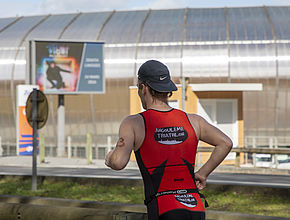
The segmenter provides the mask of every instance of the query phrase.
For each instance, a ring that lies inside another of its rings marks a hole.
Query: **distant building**
[[[149,59],[158,59],[168,65],[174,81],[181,85],[181,76],[187,79],[186,99],[184,105],[186,111],[199,113],[212,123],[217,125],[232,137],[235,146],[255,145],[260,146],[290,146],[290,7],[247,7],[243,8],[221,8],[153,10],[125,11],[116,11],[4,18],[0,18],[0,133],[3,145],[14,145],[16,141],[16,85],[26,83],[26,42],[31,39],[100,41],[105,42],[104,46],[106,85],[106,94],[90,95],[65,95],[66,128],[64,133],[71,138],[73,146],[85,146],[86,134],[91,133],[96,147],[106,146],[107,142],[114,143],[117,137],[119,124],[123,117],[141,110],[136,94],[136,88],[130,87],[136,85],[136,73],[141,63]],[[48,123],[40,132],[45,134],[46,146],[56,147],[57,105],[57,95],[48,95],[50,107]],[[172,96],[171,104],[182,109],[181,87],[179,91]]]

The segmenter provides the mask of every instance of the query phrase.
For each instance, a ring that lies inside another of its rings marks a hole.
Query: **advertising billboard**
[[[50,41],[34,40],[29,44],[31,45],[30,52],[31,74],[32,79],[30,83],[37,84],[42,91],[47,94],[69,94],[92,93],[105,93],[105,80],[103,68],[103,43],[99,42],[84,42],[62,41]]]
[[[16,128],[17,132],[17,154],[20,155],[32,155],[33,147],[33,130],[31,126],[29,124],[26,117],[26,102],[29,95],[33,90],[34,88],[38,90],[38,85],[17,85],[17,124]],[[38,138],[38,133],[37,135],[37,140]],[[37,142],[37,147],[38,145],[38,140]]]

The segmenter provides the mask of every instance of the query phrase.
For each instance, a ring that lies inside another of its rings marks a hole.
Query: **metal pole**
[[[274,158],[275,168],[277,168],[279,163],[278,162],[277,154],[274,154]],[[277,149],[278,149],[278,140],[276,136],[274,138],[274,148]]]
[[[185,95],[186,90],[185,86],[186,88],[185,77],[183,76],[181,77],[182,85],[182,110],[185,111]]]
[[[88,133],[87,136],[87,144],[86,151],[88,164],[91,164],[92,162],[92,138],[90,133]]]
[[[106,155],[111,149],[111,147],[112,143],[111,145],[112,140],[111,142],[111,136],[107,136],[107,150]]]
[[[67,141],[68,155],[68,159],[71,159],[72,154],[71,153],[71,137],[69,136],[67,137]]]
[[[269,148],[273,148],[273,139],[271,136],[269,139]],[[274,163],[274,158],[272,153],[271,156],[271,163],[270,167],[273,167]]]
[[[248,164],[248,153],[245,153],[245,164]],[[247,138],[245,138],[245,148],[249,147],[248,146]]]
[[[40,163],[44,163],[45,161],[45,146],[44,135],[43,133],[39,135],[39,152],[40,150],[39,154],[40,158],[38,159],[40,159]]]
[[[198,163],[200,167],[202,164],[202,156],[201,152],[198,152]]]
[[[57,156],[63,157],[64,155],[65,137],[65,116],[64,99],[64,95],[62,94],[60,95],[58,95],[58,120],[57,122],[58,126],[57,131],[58,129],[57,144]]]
[[[255,168],[256,166],[256,153],[253,153],[253,164]],[[251,147],[256,148],[256,140],[254,136],[252,139],[252,144],[253,146]]]
[[[230,46],[230,41],[229,20],[228,9],[229,8],[225,7],[224,12],[225,13],[226,31],[227,46],[228,62],[228,72],[227,83],[231,83],[231,64],[230,59],[231,55],[230,51],[231,53]]]
[[[2,137],[0,135],[0,156],[3,156],[3,152],[2,143]]]
[[[33,153],[32,170],[32,191],[38,190],[37,189],[37,89],[33,89],[32,100],[32,114],[33,132]]]

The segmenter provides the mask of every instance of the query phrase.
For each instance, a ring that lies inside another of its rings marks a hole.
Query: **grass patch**
[[[125,203],[140,204],[144,201],[143,194],[143,187],[128,186],[122,185],[107,186],[103,185],[96,185],[91,183],[85,184],[81,184],[77,182],[71,181],[53,181],[45,180],[37,185],[37,191],[31,191],[31,179],[25,179],[14,177],[8,177],[0,179],[0,194],[14,195],[25,196],[38,196],[43,197],[62,198],[69,199],[86,200],[106,202],[116,202]]]
[[[212,210],[223,211],[236,212],[248,214],[263,215],[268,216],[285,217],[290,218],[290,200],[289,193],[285,193],[285,191],[278,190],[267,188],[261,188],[258,190],[251,190],[251,187],[245,187],[249,191],[241,190],[221,190],[217,191],[213,189],[207,189],[204,193],[206,197],[210,204],[210,209]]]
[[[0,194],[16,195],[23,196],[35,196],[60,198],[95,201],[106,202],[115,202],[137,204],[143,204],[144,199],[143,186],[110,185],[98,185],[91,183],[80,183],[68,180],[64,181],[54,181],[44,180],[42,183],[38,182],[38,190],[34,192],[31,191],[31,179],[26,179],[14,177],[7,177],[0,179]],[[209,210],[226,211],[269,216],[284,217],[290,218],[290,197],[288,192],[265,188],[253,189],[250,187],[239,188],[213,187],[209,187],[203,191],[210,205]]]

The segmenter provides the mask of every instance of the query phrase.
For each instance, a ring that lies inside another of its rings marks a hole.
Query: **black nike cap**
[[[156,60],[149,60],[142,64],[138,71],[138,80],[144,82],[154,90],[160,92],[169,92],[176,91],[177,89],[176,85],[171,81],[170,74],[168,69],[167,66],[160,62]]]

